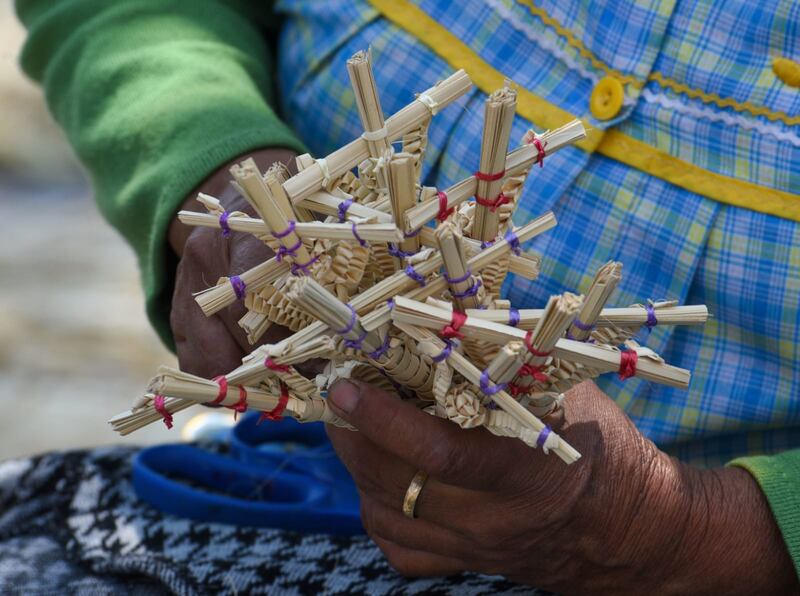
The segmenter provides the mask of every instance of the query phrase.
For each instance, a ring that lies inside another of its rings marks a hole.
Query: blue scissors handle
[[[333,452],[322,427],[305,429],[292,420],[255,426],[256,417],[246,417],[240,424],[243,430],[234,432],[231,441],[232,455],[222,455],[189,445],[169,444],[144,449],[135,456],[133,463],[133,485],[140,498],[164,512],[201,521],[345,535],[364,533],[360,520],[358,496],[346,471]]]

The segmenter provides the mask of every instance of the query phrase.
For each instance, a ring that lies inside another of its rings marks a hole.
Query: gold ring
[[[417,500],[428,477],[427,473],[420,470],[415,475],[411,481],[404,497],[402,509],[405,516],[411,519],[415,519],[415,508]]]

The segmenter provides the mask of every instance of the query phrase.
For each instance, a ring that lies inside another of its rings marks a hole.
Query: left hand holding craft
[[[361,498],[362,520],[367,531],[397,570],[408,576],[445,575],[468,571],[502,575],[512,580],[549,590],[627,593],[703,591],[703,586],[727,586],[733,591],[743,588],[736,578],[746,572],[748,589],[775,588],[772,582],[793,568],[758,487],[746,471],[735,468],[701,471],[670,458],[644,437],[616,404],[589,381],[569,391],[562,413],[545,421],[580,450],[582,459],[565,471],[562,463],[513,439],[498,437],[478,428],[466,431],[362,382],[342,380],[331,389],[329,400],[335,412],[360,432],[328,427],[331,441],[356,482]],[[413,507],[414,519],[403,513],[404,505]]]

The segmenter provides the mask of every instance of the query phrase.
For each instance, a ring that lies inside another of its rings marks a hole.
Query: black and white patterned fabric
[[[5,594],[247,594],[528,594],[534,591],[496,578],[467,574],[447,578],[405,579],[394,572],[367,536],[344,537],[195,522],[162,513],[138,500],[130,481],[132,448],[106,448],[92,450],[50,454],[0,463],[0,593]]]

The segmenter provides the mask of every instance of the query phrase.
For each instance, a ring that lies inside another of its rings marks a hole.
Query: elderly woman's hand
[[[673,460],[642,436],[625,414],[591,382],[569,391],[562,413],[547,422],[583,454],[578,463],[568,466],[553,454],[547,456],[516,439],[496,437],[484,429],[462,430],[452,423],[433,417],[392,396],[361,382],[339,381],[329,393],[333,410],[361,432],[329,427],[331,441],[359,487],[364,527],[397,570],[406,575],[446,575],[468,570],[505,576],[518,582],[560,592],[667,593],[773,593],[797,585],[793,567],[761,491],[747,472],[734,468],[700,471]],[[405,517],[401,508],[408,485],[418,469],[430,474],[416,504],[416,520]]]
[[[218,229],[199,227],[191,228],[180,223],[176,217],[169,231],[169,242],[180,260],[176,272],[170,323],[175,338],[178,358],[181,370],[207,378],[226,373],[240,365],[242,357],[255,347],[248,344],[245,332],[238,326],[238,321],[246,312],[243,303],[237,302],[207,318],[193,298],[193,294],[216,284],[219,278],[239,274],[263,262],[272,256],[272,251],[262,242],[250,234],[233,232],[229,238],[224,238]],[[245,199],[230,185],[229,165],[252,156],[263,171],[275,162],[291,163],[295,154],[287,149],[271,148],[250,152],[219,168],[187,197],[182,207],[188,210],[203,211],[203,207],[196,200],[197,192],[203,192],[219,198],[227,212],[240,211],[256,215]],[[276,325],[269,328],[259,343],[278,341],[288,334],[286,329]]]

